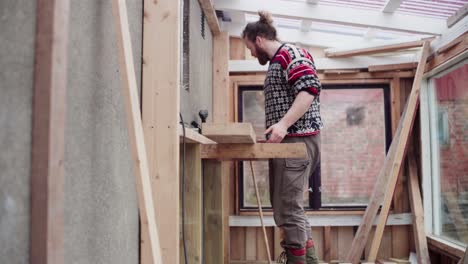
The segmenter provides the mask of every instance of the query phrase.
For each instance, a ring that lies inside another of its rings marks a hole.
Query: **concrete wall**
[[[205,18],[205,35],[203,39],[201,32],[201,9],[197,0],[190,0],[190,52],[189,61],[190,65],[189,76],[189,86],[187,87],[181,86],[180,99],[181,105],[180,103],[181,112],[186,123],[189,123],[195,120],[200,124],[200,119],[198,116],[198,112],[202,109],[207,109],[209,112],[209,118],[212,118],[212,35]]]
[[[80,0],[71,1],[67,103],[67,124],[65,134],[65,263],[138,263],[138,250],[139,246],[137,197],[126,128],[126,120],[120,83],[116,41],[112,14],[111,1]],[[0,199],[0,263],[28,263],[29,235],[29,191],[34,53],[35,11],[35,1],[25,0],[2,0],[0,4]],[[138,82],[141,83],[142,0],[127,0]]]
[[[69,41],[68,99],[65,157],[65,263],[138,263],[138,249],[139,245],[137,197],[129,147],[118,61],[118,54],[111,1],[80,0],[71,2],[70,32]],[[137,80],[141,84],[142,0],[127,1]]]
[[[28,263],[29,225],[29,183],[30,163],[31,141],[33,82],[34,50],[35,18],[35,1],[25,0],[1,0],[0,5],[0,149],[0,263],[16,264]]]

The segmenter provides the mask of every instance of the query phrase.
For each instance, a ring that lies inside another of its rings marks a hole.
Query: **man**
[[[250,23],[245,27],[242,36],[245,44],[253,56],[257,58],[260,64],[264,65],[269,61],[269,66],[264,85],[266,124],[267,129],[265,133],[270,143],[285,143],[302,142],[306,144],[308,152],[308,159],[274,159],[269,161],[270,198],[273,207],[275,223],[283,230],[284,238],[281,244],[285,251],[280,258],[283,263],[292,264],[318,263],[311,234],[311,229],[303,210],[304,194],[309,177],[318,166],[320,159],[320,130],[323,126],[320,115],[319,104],[319,98],[321,87],[311,55],[305,50],[290,44],[283,44],[277,39],[276,30],[272,24],[271,15],[265,12],[259,12],[260,17],[259,21]]]

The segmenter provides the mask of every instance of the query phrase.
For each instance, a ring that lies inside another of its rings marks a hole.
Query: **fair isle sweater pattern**
[[[267,128],[279,122],[291,107],[298,93],[304,91],[314,95],[315,99],[306,113],[289,128],[287,136],[304,136],[316,134],[323,128],[323,124],[320,114],[320,100],[321,84],[318,78],[313,58],[306,50],[290,44],[283,44],[270,61],[264,85],[265,103],[265,119]]]

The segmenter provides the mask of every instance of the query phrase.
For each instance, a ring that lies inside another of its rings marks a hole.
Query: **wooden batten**
[[[417,41],[412,41],[404,43],[393,44],[389,45],[384,45],[376,47],[342,51],[338,51],[326,52],[326,56],[329,58],[338,58],[356,56],[373,54],[382,53],[392,52],[407,49],[419,47],[423,46],[424,40],[419,40]]]
[[[29,261],[33,264],[55,264],[64,263],[64,178],[64,162],[67,72],[67,47],[69,31],[69,25],[70,4],[69,0],[37,0],[34,82],[34,93],[31,155],[30,214]],[[6,258],[1,262],[10,262]]]
[[[226,144],[206,145],[202,145],[201,150],[201,156],[203,159],[226,160],[255,160],[277,158],[307,158],[307,151],[304,143],[257,143],[255,144]]]
[[[370,71],[368,72],[377,72],[390,71],[394,71],[409,70],[416,69],[417,65],[417,63],[400,63],[402,64],[397,64],[381,65],[369,66],[368,70]]]

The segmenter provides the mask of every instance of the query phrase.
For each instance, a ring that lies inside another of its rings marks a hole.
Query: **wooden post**
[[[229,242],[230,244],[228,215],[229,205],[229,181],[228,177],[229,173],[229,163],[216,161],[205,161],[204,186],[204,205],[205,211],[204,224],[205,228],[204,237],[204,253],[205,263],[229,263],[230,257]],[[223,32],[213,37],[213,116],[213,122],[218,123],[227,123],[229,116],[228,100],[229,96],[229,73],[228,69],[229,53],[229,37],[227,32]]]
[[[401,119],[383,166],[378,176],[370,201],[352,244],[346,260],[353,263],[358,263],[366,243],[371,228],[379,207],[383,201],[381,212],[369,255],[369,261],[375,261],[387,218],[396,182],[401,166],[402,161],[405,156],[408,143],[408,138],[411,133],[418,104],[421,81],[429,51],[429,42],[425,42],[421,51],[421,55],[411,93],[408,100],[406,107]]]
[[[64,142],[66,107],[67,65],[67,56],[69,0],[37,0],[34,87],[34,99],[32,141],[31,182],[30,248],[29,255],[30,263],[37,264],[57,264],[64,263],[64,219],[63,215],[64,193],[63,187],[64,183]]]
[[[180,0],[160,0],[156,1],[144,1],[143,38],[142,110],[143,126],[145,136],[156,217],[161,243],[162,259],[164,263],[179,263],[180,255],[180,209],[179,140],[180,82],[180,31],[181,15]],[[142,240],[141,245],[141,263],[146,264],[151,263],[148,254],[147,222],[141,221]]]
[[[185,179],[185,190],[181,190],[185,192],[185,236],[187,251],[188,263],[202,263],[202,227],[203,223],[202,214],[202,163],[200,151],[200,144],[186,144]],[[181,166],[183,165],[181,161]]]
[[[139,201],[139,209],[141,218],[147,225],[147,233],[149,240],[149,257],[152,263],[162,263],[160,245],[156,223],[150,178],[142,125],[137,85],[132,52],[130,31],[129,31],[127,10],[125,0],[113,0],[112,4],[115,22],[115,26],[118,39],[120,72],[122,80],[122,85],[127,118],[127,122],[129,138],[132,154],[137,190]]]
[[[416,160],[415,162],[415,157],[412,155],[408,157],[409,163],[409,183],[410,203],[411,209],[413,213],[413,232],[415,240],[416,250],[418,261],[418,263],[431,263],[429,255],[426,235],[424,227],[424,217],[423,206],[420,192]]]

